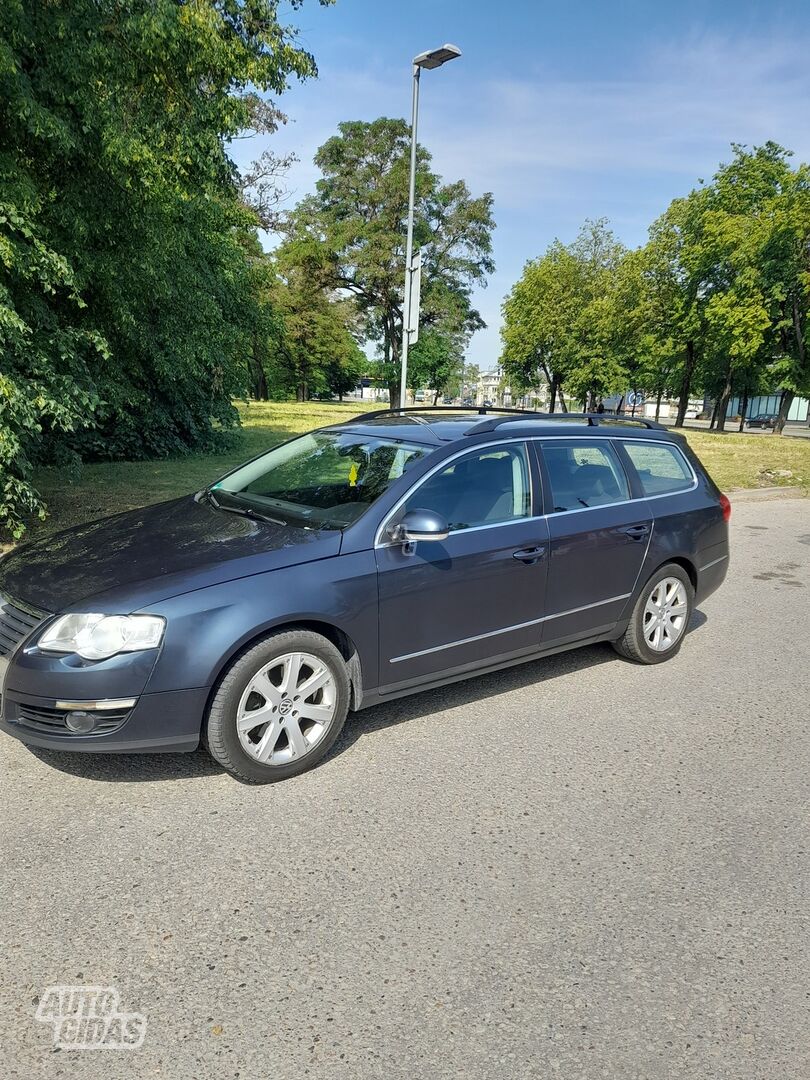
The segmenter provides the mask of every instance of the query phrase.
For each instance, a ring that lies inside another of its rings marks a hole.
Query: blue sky
[[[410,115],[410,60],[414,54],[450,40],[464,55],[441,69],[423,73],[419,138],[433,154],[435,169],[447,180],[465,177],[474,193],[494,193],[496,273],[475,298],[489,328],[474,336],[467,357],[484,368],[494,366],[499,354],[500,304],[527,260],[540,254],[555,237],[570,242],[585,218],[608,217],[618,237],[630,246],[643,242],[648,225],[674,197],[685,193],[729,156],[730,142],[756,144],[771,138],[794,150],[797,160],[810,160],[810,0],[785,2],[631,0],[547,2],[543,0],[342,0],[324,9],[311,0],[287,18],[299,27],[299,41],[317,57],[319,79],[293,85],[280,102],[292,122],[272,140],[277,153],[295,152],[300,160],[287,177],[288,207],[313,188],[317,175],[311,158],[341,120]],[[263,146],[257,139],[238,143],[238,162],[257,155]]]

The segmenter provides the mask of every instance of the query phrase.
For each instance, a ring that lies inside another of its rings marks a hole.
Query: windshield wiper
[[[285,521],[263,514],[248,506],[240,506],[226,505],[217,500],[211,489],[206,489],[204,495],[208,502],[217,509],[246,517],[252,520],[284,526],[288,525]]]

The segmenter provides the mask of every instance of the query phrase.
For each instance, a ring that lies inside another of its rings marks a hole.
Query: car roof
[[[551,414],[519,410],[487,408],[441,407],[383,410],[361,414],[352,420],[331,426],[329,430],[339,430],[437,446],[468,436],[489,434],[499,437],[521,435],[561,435],[580,437],[614,437],[618,434],[643,438],[677,440],[683,437],[650,420],[605,414],[570,413]]]

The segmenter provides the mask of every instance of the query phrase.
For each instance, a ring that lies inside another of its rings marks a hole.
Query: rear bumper
[[[728,547],[724,546],[725,550],[718,548],[702,554],[701,563],[698,567],[697,576],[696,603],[700,603],[719,588],[725,579],[729,565]]]
[[[9,691],[4,698],[0,730],[29,745],[52,750],[103,753],[191,752],[199,746],[202,722],[209,692],[207,688],[141,695],[131,710],[113,730],[104,733],[74,734],[65,726],[60,728],[56,700]],[[48,717],[49,723],[39,723],[36,716]]]

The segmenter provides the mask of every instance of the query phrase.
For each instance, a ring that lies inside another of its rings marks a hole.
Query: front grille
[[[10,656],[20,644],[26,638],[48,617],[46,613],[11,600],[5,596],[0,595],[0,656]]]
[[[44,733],[72,735],[76,734],[69,729],[66,724],[67,711],[51,708],[27,705],[15,702],[16,721],[22,725]],[[114,731],[123,724],[131,710],[126,709],[99,712],[93,714],[98,720],[91,734],[106,734]]]

